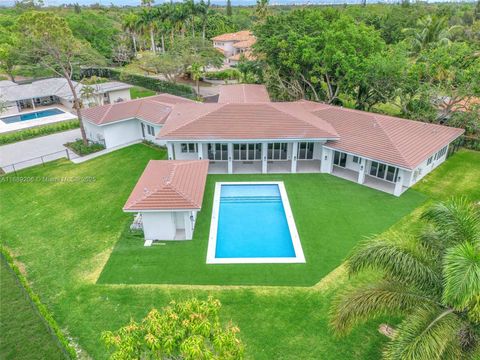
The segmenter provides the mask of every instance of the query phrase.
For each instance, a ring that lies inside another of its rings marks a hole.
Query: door
[[[145,127],[144,123],[141,123],[142,137],[145,138]]]

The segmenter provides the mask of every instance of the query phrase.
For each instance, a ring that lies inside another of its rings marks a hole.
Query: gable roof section
[[[206,179],[208,171],[208,160],[195,160],[191,161],[169,160],[151,160],[145,169],[124,206],[124,211],[159,210],[200,209],[202,205],[203,198]]]
[[[338,141],[329,141],[326,145],[332,148],[348,152],[404,168],[413,169],[434,153],[464,133],[464,129],[455,128],[409,120],[332,106],[324,105],[323,108],[318,108],[312,112],[321,119],[330,123],[337,131],[340,137]]]
[[[122,102],[89,108],[82,110],[82,114],[88,121],[98,125],[102,125],[118,121],[129,119],[136,118],[155,124],[163,124],[168,116],[174,104],[179,103],[195,103],[191,100],[168,94],[161,94],[159,95]]]
[[[222,85],[220,86],[218,103],[270,103],[270,98],[268,92],[264,85],[248,84],[238,84],[236,85]]]
[[[293,103],[257,103],[241,104],[231,103],[223,104],[208,103],[204,104],[185,104],[175,106],[157,137],[166,140],[206,140],[221,139],[226,140],[267,139],[335,139],[339,137],[334,128],[328,123],[319,119],[303,109],[301,104]]]

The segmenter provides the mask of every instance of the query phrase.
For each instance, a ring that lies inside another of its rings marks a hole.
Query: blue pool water
[[[278,185],[274,184],[230,185],[221,184],[220,202],[216,246],[216,258],[249,258],[272,257],[296,257]]]
[[[33,120],[36,119],[49,116],[62,114],[64,113],[62,110],[55,108],[51,109],[49,109],[30,113],[24,114],[22,114],[0,118],[0,120],[7,124],[12,123],[23,121]]]

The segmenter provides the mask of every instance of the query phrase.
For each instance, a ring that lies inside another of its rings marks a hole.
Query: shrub
[[[214,80],[239,80],[240,76],[240,72],[236,69],[226,69],[226,70],[210,72],[206,72],[204,77],[205,79]]]
[[[193,89],[186,85],[173,83],[141,75],[125,73],[120,70],[111,68],[86,68],[81,70],[80,77],[90,77],[95,76],[108,78],[114,80],[123,81],[130,84],[152,90],[157,92],[161,92],[189,98],[195,98],[195,93]]]
[[[4,145],[37,137],[51,134],[77,128],[79,127],[79,122],[76,118],[75,120],[68,121],[51,124],[18,131],[4,134],[0,134],[0,145]]]
[[[63,333],[59,326],[46,306],[41,302],[39,296],[31,289],[27,279],[23,275],[15,264],[13,258],[4,246],[0,245],[0,254],[6,261],[8,265],[14,272],[18,280],[23,287],[32,303],[33,303],[40,314],[42,318],[49,328],[50,332],[54,334],[58,340],[63,349],[65,354],[71,359],[77,359],[77,354],[74,347]]]
[[[63,145],[70,149],[78,155],[82,156],[97,152],[102,150],[105,149],[105,146],[101,144],[97,143],[91,143],[87,145],[85,145],[81,139],[77,139],[76,141],[67,143]]]

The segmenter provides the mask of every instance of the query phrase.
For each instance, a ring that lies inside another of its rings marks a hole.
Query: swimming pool
[[[32,120],[40,118],[45,117],[56,115],[64,114],[65,112],[57,108],[51,108],[53,109],[49,109],[33,112],[32,112],[21,114],[0,118],[1,121],[7,124],[24,121]]]
[[[215,191],[209,241],[207,253],[207,263],[212,264],[241,263],[304,263],[305,259],[283,182],[256,182],[254,183],[217,183]]]

